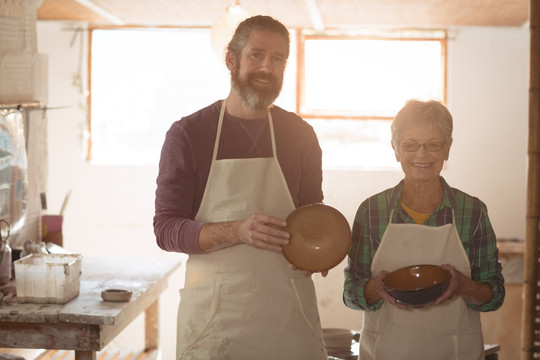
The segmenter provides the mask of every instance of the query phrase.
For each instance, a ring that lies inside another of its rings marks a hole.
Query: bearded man
[[[298,206],[323,201],[321,158],[321,150],[313,128],[297,115],[272,104],[280,93],[290,45],[289,32],[283,24],[269,16],[255,16],[241,22],[227,47],[226,64],[231,73],[231,89],[228,97],[175,122],[167,133],[162,150],[156,191],[154,227],[157,243],[163,250],[188,254],[184,287],[180,291],[177,337],[177,359],[327,360],[311,272],[292,267],[283,256],[281,245],[288,244],[290,234],[284,230],[286,216]]]

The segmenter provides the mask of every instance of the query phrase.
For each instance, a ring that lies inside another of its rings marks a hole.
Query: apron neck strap
[[[392,209],[389,216],[388,225],[392,223],[392,220],[394,212],[395,209],[393,207]],[[454,210],[455,209],[451,208],[452,216],[452,224],[455,225],[455,221]],[[431,214],[430,215],[431,217]]]
[[[222,127],[226,106],[226,99],[224,99],[221,108],[218,123],[217,130],[214,147],[213,156],[213,160],[216,160],[221,133]],[[275,139],[272,116],[269,108],[266,114],[268,114],[269,126],[271,138],[272,149],[273,157],[277,159],[277,154],[276,150]]]

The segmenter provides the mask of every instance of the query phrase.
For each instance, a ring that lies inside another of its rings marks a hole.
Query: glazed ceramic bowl
[[[284,257],[297,268],[317,272],[328,270],[339,264],[346,256],[351,245],[351,232],[347,219],[337,209],[322,203],[315,203],[299,207],[290,213],[286,219],[287,223],[285,229],[290,235],[289,244],[282,246]]]
[[[432,302],[442,295],[446,289],[450,280],[450,272],[437,265],[420,264],[404,267],[387,274],[383,280],[383,284],[387,292],[399,302],[406,305],[414,307],[419,307],[424,306]]]

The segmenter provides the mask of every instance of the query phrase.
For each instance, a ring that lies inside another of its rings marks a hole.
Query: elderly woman
[[[502,305],[505,295],[504,284],[495,236],[484,203],[477,198],[449,186],[440,174],[452,144],[452,116],[444,105],[436,101],[410,100],[396,115],[391,126],[392,146],[404,172],[404,178],[396,187],[388,189],[365,200],[358,209],[353,226],[353,239],[346,266],[343,299],[348,307],[365,311],[361,335],[359,360],[378,359],[442,359],[484,359],[483,339],[479,312],[494,311]],[[434,303],[421,308],[410,308],[398,302],[383,289],[382,280],[388,272],[413,264],[438,264],[450,272],[451,278],[448,288]]]

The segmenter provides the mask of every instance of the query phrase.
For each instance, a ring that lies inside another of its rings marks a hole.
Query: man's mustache
[[[274,75],[264,72],[259,71],[251,74],[249,74],[248,79],[251,80],[259,79],[264,80],[270,81],[274,83],[277,83],[278,79]]]

